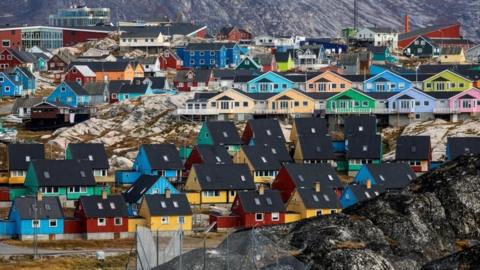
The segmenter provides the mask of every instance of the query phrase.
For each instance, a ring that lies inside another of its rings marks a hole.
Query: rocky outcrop
[[[424,266],[421,270],[436,270],[457,269],[461,269],[465,270],[469,269],[473,270],[476,269],[480,269],[480,245],[478,245],[473,247],[454,254],[431,262]]]

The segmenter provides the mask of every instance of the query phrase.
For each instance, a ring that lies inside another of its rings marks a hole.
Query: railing
[[[191,109],[179,108],[181,109],[177,109],[176,114],[179,115],[217,115],[219,114],[219,110],[215,109]],[[232,111],[231,109],[232,113],[236,113],[233,109]]]
[[[451,108],[434,108],[433,112],[437,114],[449,114],[454,113],[457,111]]]
[[[334,109],[326,109],[326,113],[329,114],[388,114],[389,112],[387,108],[336,108]]]

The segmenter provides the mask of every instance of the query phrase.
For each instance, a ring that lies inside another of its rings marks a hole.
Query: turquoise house
[[[364,81],[364,92],[399,92],[408,89],[412,87],[412,83],[408,80],[403,77],[392,72],[388,70],[386,70]]]
[[[19,82],[22,86],[22,95],[30,94],[34,94],[35,93],[36,85],[36,78],[29,69],[25,67],[18,66],[13,69],[12,74],[13,77],[15,82]]]
[[[52,102],[50,103],[59,102],[68,105],[72,107],[85,106],[89,105],[91,102],[91,97],[87,91],[79,84],[76,82],[71,82],[65,81],[58,85],[55,89],[47,98],[47,102]]]
[[[180,158],[180,154],[174,144],[143,144],[140,148],[137,156],[134,161],[133,169],[141,174],[157,176],[162,176],[173,182],[180,180],[183,168],[183,163]]]
[[[200,131],[197,138],[197,145],[219,145],[224,146],[231,155],[233,155],[239,151],[242,144],[242,141],[233,122],[229,121],[208,121],[204,122]]]
[[[247,82],[246,92],[253,93],[278,93],[290,89],[294,87],[294,82],[288,79],[277,73],[270,71],[259,76]]]
[[[153,91],[150,86],[152,85],[150,84],[145,84],[139,81],[135,81],[135,83],[133,84],[126,84],[122,86],[118,94],[118,100],[121,101],[130,100],[138,98],[145,95],[154,95]]]

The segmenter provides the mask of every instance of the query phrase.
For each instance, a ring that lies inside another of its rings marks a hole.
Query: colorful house
[[[174,144],[143,144],[140,148],[133,165],[134,170],[146,175],[165,176],[169,181],[174,182],[179,181],[182,175],[183,164],[180,158],[180,154]]]
[[[267,118],[265,119],[254,119],[248,120],[243,132],[241,138],[244,144],[251,145],[258,145],[281,144],[285,144],[286,142],[284,135],[279,123],[276,119]]]
[[[19,66],[27,67],[28,69],[33,70],[36,61],[34,55],[30,53],[12,48],[7,48],[0,52],[0,71],[2,71],[13,68]]]
[[[358,90],[350,89],[343,92],[337,94],[327,99],[327,103],[326,108],[327,113],[339,114],[360,113],[371,113],[375,111],[375,99]]]
[[[58,197],[44,197],[40,194],[36,196],[19,197],[14,200],[10,210],[8,219],[14,222],[15,224],[14,234],[20,238],[20,240],[33,239],[35,236],[39,239],[49,240],[62,239],[64,231],[64,213]]]
[[[330,136],[300,136],[295,145],[294,158],[295,162],[300,163],[329,163],[331,166],[336,167],[335,157],[334,152],[332,141]]]
[[[264,72],[274,71],[274,72],[278,71],[278,65],[276,61],[275,56],[274,54],[259,54],[254,57],[253,60],[261,66],[261,71]]]
[[[446,160],[449,161],[453,160],[460,156],[467,156],[476,155],[480,154],[480,137],[447,137],[446,156]]]
[[[339,200],[342,208],[346,208],[351,206],[374,198],[384,193],[385,189],[383,185],[378,185],[372,186],[370,183],[370,186],[366,186],[362,185],[353,184],[345,187],[343,192]]]
[[[242,146],[240,151],[233,157],[234,162],[240,164],[247,164],[254,178],[254,182],[258,185],[264,184],[269,185],[272,183],[279,171],[282,166],[280,162],[268,147],[260,146]]]
[[[171,194],[169,191],[164,194],[149,194],[145,195],[140,207],[139,215],[144,218],[145,218],[147,227],[154,231],[166,232],[171,231],[176,231],[180,229],[183,231],[192,231],[192,216],[193,214],[188,200],[186,194]]]
[[[43,144],[23,144],[16,143],[12,144],[8,144],[7,149],[8,154],[7,155],[8,160],[9,179],[8,183],[11,185],[19,184],[23,184],[26,176],[30,161],[35,160],[45,159],[45,153]]]
[[[358,172],[354,179],[354,182],[360,185],[368,186],[383,185],[387,192],[393,191],[397,191],[401,190],[407,186],[410,182],[416,179],[416,175],[412,169],[409,164],[403,163],[384,163],[380,164],[367,164],[362,167]]]
[[[108,196],[105,192],[100,196],[81,196],[78,201],[78,204],[75,210],[74,216],[80,219],[81,229],[84,233],[87,240],[98,240],[109,239],[128,238],[128,212],[126,203],[121,195],[114,195]]]
[[[179,91],[201,91],[208,90],[209,83],[212,79],[213,75],[212,70],[208,69],[194,69],[190,70],[180,70],[178,71],[174,80],[174,84],[175,88]]]
[[[31,72],[31,70],[25,67],[19,66],[18,66],[13,69],[11,73],[13,76],[15,82],[19,82],[22,86],[22,91],[21,96],[27,95],[31,95],[35,94],[36,86],[36,79],[35,75]]]
[[[247,56],[242,60],[240,62],[235,68],[237,70],[245,70],[260,71],[262,67],[254,61],[251,57]]]
[[[144,71],[142,65],[133,65],[127,61],[94,61],[84,62],[79,61],[75,62],[71,62],[70,66],[77,65],[87,65],[96,75],[96,82],[107,81],[113,81],[126,80],[130,81],[137,77],[144,77]]]
[[[397,74],[387,70],[383,72],[372,77],[368,79],[364,82],[364,92],[397,92],[402,91],[411,87],[412,83],[408,80]]]
[[[480,89],[473,88],[462,92],[454,96],[449,99],[449,105],[451,112],[461,114],[471,114],[466,117],[470,119],[470,116],[475,114],[480,113]]]
[[[464,51],[462,47],[442,47],[441,50],[438,60],[440,64],[464,64],[466,61],[466,57]]]
[[[159,58],[160,66],[161,70],[172,69],[178,70],[183,66],[183,62],[181,58],[172,50],[171,49],[167,49],[160,53]]]
[[[279,93],[267,99],[267,114],[277,114],[294,116],[295,117],[312,116],[315,109],[315,104],[316,100],[314,98],[299,90],[293,88]]]
[[[315,182],[313,187],[304,187],[296,188],[289,200],[286,202],[288,212],[292,212],[300,214],[301,219],[310,218],[318,216],[340,213],[342,209],[336,193],[330,186],[324,186],[319,182]]]
[[[268,225],[283,224],[285,221],[285,209],[279,191],[275,190],[265,190],[261,186],[258,191],[243,191],[238,193],[232,205],[232,214],[236,215],[240,217],[240,226],[244,228],[249,228]]]
[[[344,128],[343,132],[345,137],[348,137],[356,135],[377,135],[377,120],[375,116],[367,115],[353,115],[345,117],[344,122]]]
[[[284,91],[293,87],[294,86],[294,82],[288,79],[277,73],[273,72],[267,72],[247,82],[246,85],[247,85],[246,92],[253,93],[260,93],[271,92],[278,93]]]
[[[341,92],[349,89],[353,86],[352,82],[340,75],[334,72],[330,71],[326,71],[306,81],[306,92]]]
[[[221,68],[225,68],[228,66],[227,59],[227,50],[226,46],[222,43],[190,43],[185,47],[181,47],[177,48],[177,55],[182,59],[184,67],[193,68],[215,68],[213,67]]]
[[[96,80],[96,73],[91,70],[87,65],[72,65],[68,70],[65,75],[64,79],[65,81],[76,82],[81,85],[84,86],[89,83],[95,82]]]
[[[395,62],[396,60],[391,54],[390,48],[386,46],[371,46],[367,48],[372,54],[372,61],[377,62],[385,63],[386,62]]]
[[[254,180],[247,165],[243,164],[194,164],[191,169],[185,184],[185,191],[187,194],[190,204],[200,205],[205,204],[231,204],[233,201],[238,191],[251,190],[255,190]]]
[[[350,175],[354,174],[361,169],[363,165],[368,164],[380,164],[382,160],[382,156],[383,154],[381,136],[376,134],[374,135],[362,135],[364,136],[354,135],[346,138],[345,142],[346,152],[346,157],[348,165],[347,169]]]
[[[418,36],[418,37],[412,40],[408,45],[403,48],[403,54],[408,57],[427,58],[431,58],[440,56],[440,49],[438,45],[431,39],[422,36]]]
[[[233,26],[228,26],[230,27],[224,27],[217,33],[216,38],[219,40],[225,40],[237,42],[242,41],[247,41],[252,39],[252,34],[246,30],[244,29]]]
[[[406,163],[410,165],[414,172],[419,173],[427,172],[430,167],[430,162],[432,159],[432,151],[431,147],[430,136],[400,136],[397,140],[395,156],[395,160]]]
[[[292,56],[289,52],[276,52],[275,55],[276,62],[278,66],[278,71],[280,72],[284,72],[292,70],[295,68],[295,64],[294,60]]]
[[[423,81],[423,91],[464,91],[473,88],[473,81],[461,75],[450,70],[445,70],[432,76]]]
[[[108,171],[110,167],[107,154],[104,145],[100,143],[80,143],[76,144],[69,144],[65,151],[65,159],[72,160],[81,160],[90,163],[93,170],[93,174],[97,183],[100,184],[113,183],[114,181],[113,177],[108,178]]]
[[[86,106],[90,105],[91,97],[89,93],[79,83],[75,82],[64,81],[58,86],[55,89],[47,98],[46,102],[60,102],[69,106],[73,107]]]
[[[322,118],[315,118],[310,117],[306,118],[294,118],[292,128],[290,135],[290,141],[295,145],[299,137],[308,136],[326,136],[329,132],[327,126],[326,120]]]
[[[192,150],[188,158],[185,163],[185,170],[189,171],[194,164],[233,164],[232,158],[228,152],[225,147],[218,145],[196,145]]]
[[[426,93],[415,88],[409,88],[389,98],[387,101],[389,116],[389,123],[393,126],[403,126],[415,121],[420,121],[434,118],[434,113],[436,113],[439,108],[436,107],[437,99]]]
[[[242,144],[242,141],[233,122],[227,121],[208,121],[203,123],[202,127],[198,135],[196,142],[197,145],[223,145],[232,156],[239,151]]]
[[[148,84],[139,83],[138,80],[136,83],[132,84],[124,84],[121,88],[118,94],[118,101],[122,102],[122,101],[135,99],[146,95],[153,95],[153,91]]]
[[[0,92],[2,97],[11,97],[22,96],[24,93],[23,89],[23,85],[17,80],[16,82],[14,75],[12,76],[4,72],[0,72]]]

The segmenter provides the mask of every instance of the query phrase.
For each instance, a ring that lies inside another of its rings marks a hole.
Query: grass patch
[[[134,243],[134,239],[119,239],[115,240],[58,240],[54,241],[42,240],[38,241],[38,247],[44,249],[61,250],[70,249],[68,250],[89,249],[96,249],[119,248],[123,248],[127,249],[132,247]],[[21,247],[32,247],[33,241],[5,240],[1,241],[6,244]]]

